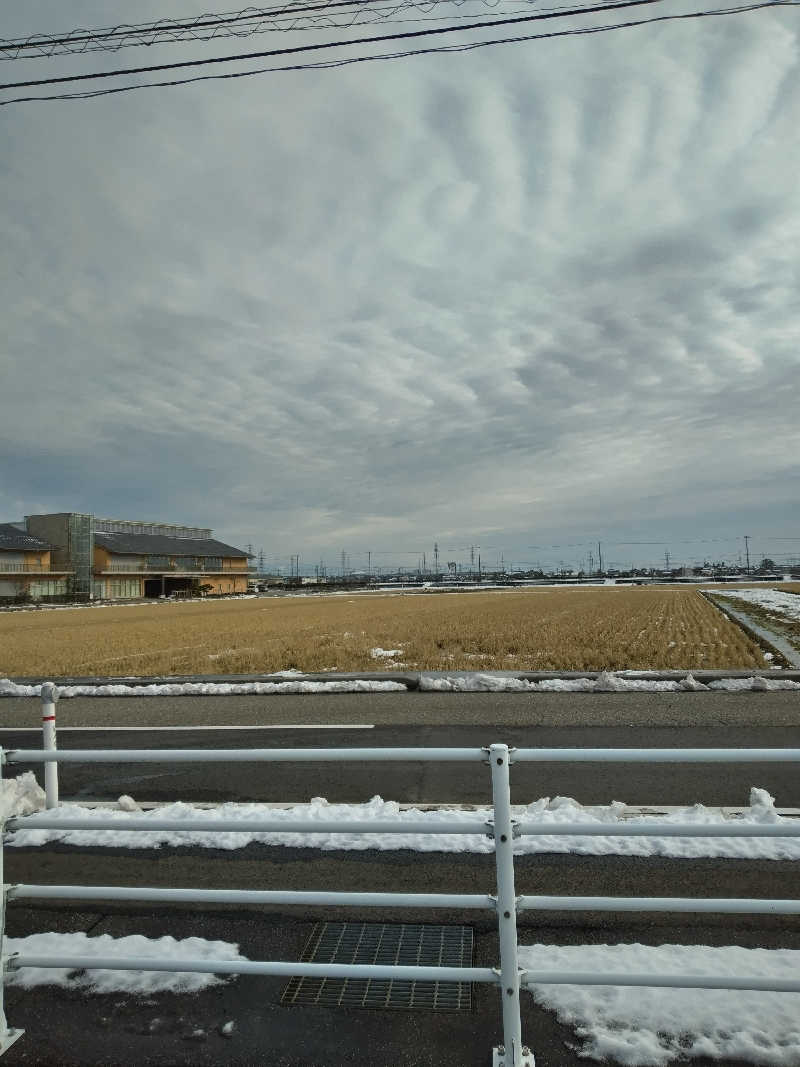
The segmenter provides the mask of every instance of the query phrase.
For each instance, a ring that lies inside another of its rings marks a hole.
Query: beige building
[[[37,599],[47,597],[62,597],[67,594],[69,572],[54,567],[51,562],[51,549],[49,543],[27,533],[24,524],[0,524],[0,601],[8,602],[18,599]]]
[[[247,592],[248,553],[213,538],[211,529],[131,520],[105,519],[79,512],[26,516],[24,522],[0,526],[6,537],[0,536],[0,567],[30,566],[38,569],[17,572],[14,587],[0,585],[0,600],[24,597],[35,599],[71,597],[78,599],[131,599],[179,593],[221,595]],[[6,579],[6,572],[0,570],[0,584]]]

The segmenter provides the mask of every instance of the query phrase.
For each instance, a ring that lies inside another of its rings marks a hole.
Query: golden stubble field
[[[765,662],[758,646],[693,589],[669,587],[534,589],[454,594],[368,594],[245,599],[0,614],[0,676],[143,675],[258,673],[296,668],[305,671],[384,669],[479,670],[485,669],[548,670],[763,668]]]

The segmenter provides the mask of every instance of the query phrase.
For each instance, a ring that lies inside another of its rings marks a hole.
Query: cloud
[[[0,252],[6,283],[0,437],[4,446],[2,513],[71,507],[210,525],[230,540],[264,543],[272,553],[337,554],[340,546],[413,549],[447,536],[465,542],[488,532],[515,553],[546,531],[553,538],[654,526],[669,537],[703,536],[751,520],[765,536],[792,532],[785,487],[796,474],[798,432],[793,397],[798,365],[797,245],[800,234],[797,38],[794,20],[781,11],[352,68],[147,91],[87,102],[19,105],[0,111],[5,142]],[[30,4],[6,34],[53,28],[52,13]],[[113,22],[108,5],[84,4],[70,19],[89,26]],[[121,58],[70,57],[64,69],[84,69]],[[197,45],[168,52],[168,58],[197,53]]]

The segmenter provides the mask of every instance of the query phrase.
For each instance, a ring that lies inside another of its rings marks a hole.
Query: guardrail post
[[[7,897],[7,888],[4,882],[3,849],[3,840],[6,817],[5,811],[6,807],[2,797],[2,765],[5,760],[5,753],[0,749],[0,1056],[4,1053],[11,1045],[23,1035],[24,1031],[19,1029],[9,1029],[6,1019],[4,1001],[4,990],[7,961],[5,950],[5,920]]]
[[[497,909],[500,955],[500,969],[504,1044],[493,1051],[493,1067],[535,1067],[535,1059],[529,1048],[522,1043],[519,993],[520,989],[518,957],[513,851],[514,827],[511,817],[511,807],[508,745],[496,743],[489,748],[492,784],[497,893]]]
[[[54,752],[57,748],[56,733],[56,703],[59,697],[58,689],[54,683],[46,682],[41,685],[43,749]],[[44,780],[46,800],[45,805],[47,809],[57,808],[59,803],[58,764],[54,761],[44,763]]]

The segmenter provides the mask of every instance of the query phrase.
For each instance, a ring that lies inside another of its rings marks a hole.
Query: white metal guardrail
[[[800,993],[800,981],[757,977],[523,970],[518,964],[517,913],[525,910],[655,911],[800,915],[800,900],[521,896],[515,894],[513,841],[520,836],[557,836],[800,837],[800,820],[762,826],[731,821],[723,825],[600,823],[539,824],[512,819],[509,765],[516,762],[800,762],[800,749],[510,749],[503,743],[481,748],[218,749],[56,750],[53,723],[57,690],[49,683],[41,688],[46,745],[40,750],[0,750],[0,765],[42,763],[46,771],[60,763],[219,762],[373,762],[406,761],[479,763],[490,765],[493,816],[488,824],[475,819],[465,822],[270,820],[179,820],[133,817],[124,821],[125,830],[231,831],[385,833],[487,833],[495,842],[496,894],[367,893],[4,884],[0,906],[0,935],[4,934],[7,902],[29,899],[120,900],[160,903],[301,904],[376,908],[487,909],[497,913],[500,961],[497,967],[424,967],[301,963],[290,961],[234,961],[18,954],[2,957],[3,974],[21,967],[113,969],[369,979],[480,982],[499,987],[504,1042],[493,1049],[494,1067],[535,1067],[534,1054],[522,1040],[519,992],[526,983],[640,986],[758,990]],[[121,829],[119,818],[55,818],[46,814],[8,819],[4,829]],[[0,1054],[23,1034],[7,1026],[0,987]],[[57,806],[57,783],[51,774],[47,806]],[[0,882],[3,855],[0,846]]]

